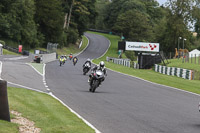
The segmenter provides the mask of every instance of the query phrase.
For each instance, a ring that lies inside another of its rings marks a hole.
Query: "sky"
[[[157,0],[160,4],[161,5],[165,3],[166,2],[168,1],[166,0]]]

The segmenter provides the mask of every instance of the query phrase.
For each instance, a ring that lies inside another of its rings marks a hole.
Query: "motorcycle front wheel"
[[[95,80],[92,86],[91,91],[92,92],[94,93],[99,84],[98,80]]]

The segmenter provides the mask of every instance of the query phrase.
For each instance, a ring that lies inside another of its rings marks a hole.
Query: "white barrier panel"
[[[52,53],[50,54],[40,54],[42,58],[42,62],[45,63],[56,60],[56,53]]]

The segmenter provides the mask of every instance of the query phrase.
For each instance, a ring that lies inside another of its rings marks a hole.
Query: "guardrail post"
[[[7,90],[7,82],[4,80],[0,80],[0,118],[1,120],[5,120],[10,122],[10,116],[8,103]]]

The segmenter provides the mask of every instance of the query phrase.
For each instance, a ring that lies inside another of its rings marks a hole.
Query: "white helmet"
[[[104,62],[102,60],[99,65],[101,67],[99,68],[104,68]]]
[[[90,58],[88,58],[87,61],[90,61]]]

